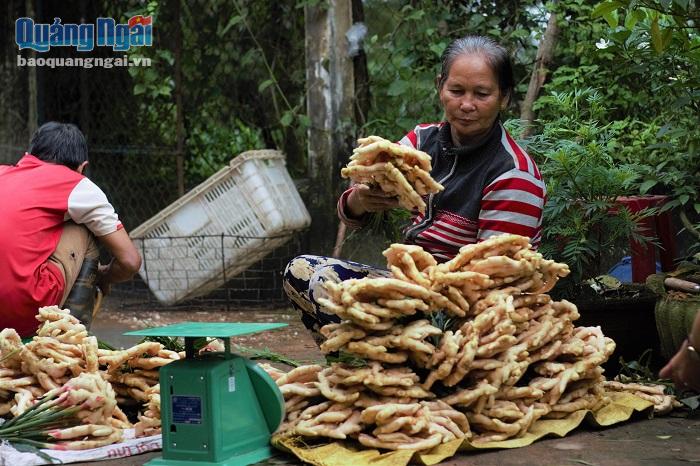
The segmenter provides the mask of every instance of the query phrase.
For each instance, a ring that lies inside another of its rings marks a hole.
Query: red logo
[[[131,28],[138,24],[142,25],[143,26],[147,26],[152,24],[152,16],[147,16],[145,17],[141,15],[137,15],[132,17],[128,20],[128,27]]]

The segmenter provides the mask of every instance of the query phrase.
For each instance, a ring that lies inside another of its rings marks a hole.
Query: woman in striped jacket
[[[534,247],[538,246],[541,236],[542,212],[546,194],[545,187],[536,164],[515,142],[502,125],[499,116],[512,98],[514,81],[510,57],[505,49],[489,38],[470,36],[453,41],[443,53],[441,72],[437,79],[440,100],[445,112],[445,122],[420,124],[398,142],[428,153],[432,158],[432,177],[445,187],[444,191],[427,197],[425,215],[415,212],[411,223],[404,232],[404,243],[421,245],[440,262],[455,257],[460,247],[503,233],[512,233],[530,237]],[[321,284],[328,280],[338,281],[365,276],[379,276],[387,272],[359,264],[316,256],[301,256],[291,261],[285,274],[285,289],[318,341],[323,338],[316,333],[319,327],[339,319],[323,312],[315,301],[323,291]],[[353,186],[341,195],[338,204],[338,215],[349,228],[360,228],[366,224],[371,213],[398,207],[398,200],[376,188],[360,184]]]

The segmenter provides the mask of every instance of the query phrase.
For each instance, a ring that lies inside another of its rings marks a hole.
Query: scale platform
[[[276,384],[262,368],[248,359],[230,352],[230,338],[285,327],[286,323],[217,323],[183,322],[167,326],[126,332],[125,335],[144,336],[181,337],[185,338],[186,358],[169,364],[160,369],[160,385],[163,455],[148,462],[149,466],[243,466],[269,458],[273,454],[269,442],[271,434],[278,428],[284,417],[284,399]],[[195,339],[204,337],[223,338],[225,352],[197,355],[194,347]]]

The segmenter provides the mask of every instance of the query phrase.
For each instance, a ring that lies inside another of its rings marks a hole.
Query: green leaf
[[[651,39],[652,45],[655,51],[660,55],[663,51],[663,40],[660,29],[659,24],[659,17],[657,13],[652,20],[651,29]]]
[[[161,79],[157,71],[152,67],[149,67],[144,70],[144,80],[149,83],[152,83],[160,80]]]
[[[272,79],[268,79],[264,81],[258,86],[258,92],[261,93],[266,89],[273,84],[274,84],[274,80]]]
[[[668,123],[663,126],[657,131],[656,136],[657,137],[659,138],[663,136],[672,128],[672,124],[670,123]]]
[[[138,95],[142,94],[146,92],[146,89],[144,85],[142,84],[136,84],[134,87],[133,91],[134,95]]]
[[[29,444],[20,442],[10,442],[14,449],[20,452],[27,452],[32,453],[38,456],[50,464],[62,464],[62,461],[47,454],[42,451],[38,448]]]
[[[675,99],[673,103],[671,105],[673,109],[680,109],[680,108],[690,104],[694,101],[693,100],[690,96],[686,95],[682,95]]]
[[[609,13],[623,6],[623,3],[618,1],[609,1],[598,4],[590,16],[593,18],[603,17]]]
[[[618,16],[617,11],[612,11],[607,13],[603,16],[603,17],[611,28],[616,28],[619,22],[618,20]]]
[[[299,123],[303,126],[301,127],[307,128],[311,125],[311,121],[309,117],[307,115],[303,114],[299,114],[298,117]]]
[[[174,55],[171,51],[166,49],[162,49],[157,52],[158,53],[158,57],[166,61],[169,65],[173,65],[174,63]]]
[[[640,191],[643,195],[644,194],[657,184],[657,180],[648,180],[643,182],[640,186]]]
[[[684,194],[680,196],[679,195],[679,200],[681,204],[685,205],[689,200],[689,196],[688,194]]]
[[[180,342],[180,338],[176,337],[147,336],[138,343],[151,342],[156,342],[161,344],[165,349],[178,352],[186,350],[184,344]]]
[[[620,44],[624,44],[626,41],[630,36],[632,32],[626,29],[622,29],[612,34],[611,33],[611,37],[616,43]]]
[[[283,115],[280,120],[280,124],[285,127],[287,127],[292,123],[294,116],[294,114],[290,111],[286,111]]]
[[[336,356],[326,355],[326,362],[329,364],[336,363],[340,363],[349,365],[355,367],[363,367],[368,365],[367,361],[351,353],[348,353],[343,351],[339,351]]]
[[[98,349],[101,349],[113,351],[117,348],[103,340],[97,339],[98,345]]]
[[[408,82],[399,79],[392,82],[387,91],[387,95],[392,96],[398,96],[404,93],[409,87]]]
[[[693,206],[696,213],[700,214],[700,203],[695,203]]]
[[[262,359],[274,362],[286,364],[293,367],[298,367],[302,365],[302,362],[289,358],[282,354],[272,351],[267,347],[262,349],[246,347],[239,345],[234,345],[235,350],[246,354],[252,360]]]
[[[673,33],[672,29],[668,28],[662,31],[662,48],[665,50],[670,44],[673,37]]]
[[[445,45],[442,43],[434,43],[429,46],[429,49],[437,56],[441,56],[441,55],[445,48]]]
[[[687,10],[688,8],[689,0],[673,0],[673,3],[677,4],[680,7],[684,10]]]
[[[627,30],[632,30],[639,21],[645,17],[645,13],[641,10],[635,10],[627,13],[625,18],[624,25]]]
[[[222,31],[220,36],[224,36],[227,33],[229,29],[243,21],[243,17],[239,15],[238,15],[231,17],[229,21]]]
[[[413,11],[408,15],[406,17],[407,20],[419,20],[424,16],[425,12],[422,10],[417,9]]]

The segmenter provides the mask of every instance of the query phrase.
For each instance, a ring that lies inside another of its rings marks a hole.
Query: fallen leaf
[[[689,397],[680,400],[684,405],[688,406],[691,410],[695,410],[696,409],[700,406],[700,395]]]
[[[575,442],[571,442],[561,441],[556,443],[552,446],[554,449],[561,450],[580,450],[584,448],[584,447],[581,443]]]

